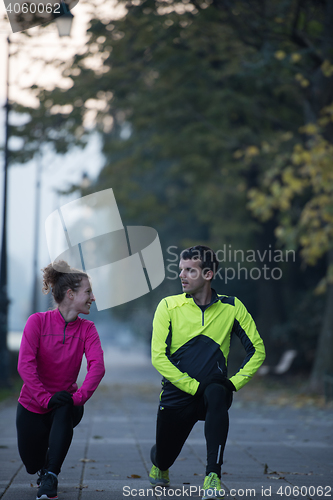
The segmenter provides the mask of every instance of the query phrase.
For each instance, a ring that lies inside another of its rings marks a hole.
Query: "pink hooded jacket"
[[[47,406],[50,399],[57,391],[67,391],[73,394],[73,404],[81,407],[91,396],[98,386],[105,372],[102,347],[98,333],[93,322],[78,317],[73,321],[66,323],[59,310],[56,309],[42,313],[35,313],[29,317],[24,330],[20,348],[18,364],[18,371],[24,383],[18,400],[21,405],[31,412],[43,414],[50,411]],[[84,353],[87,360],[87,373],[82,386],[78,389],[76,382],[80,369]]]

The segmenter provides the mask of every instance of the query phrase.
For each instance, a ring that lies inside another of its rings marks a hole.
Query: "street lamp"
[[[70,33],[73,19],[73,15],[70,11],[67,4],[65,2],[61,2],[60,7],[60,14],[56,16],[55,20],[57,25],[59,36],[60,37],[66,36],[70,36]]]
[[[83,172],[82,175],[81,181],[80,183],[80,187],[81,191],[82,191],[89,188],[90,187],[92,183],[91,180],[88,175],[87,172]]]

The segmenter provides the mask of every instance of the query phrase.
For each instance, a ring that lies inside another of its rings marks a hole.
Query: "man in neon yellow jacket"
[[[199,245],[182,251],[180,258],[180,278],[184,293],[165,298],[158,305],[153,322],[152,349],[152,365],[163,375],[156,430],[156,442],[151,451],[152,468],[149,475],[150,483],[154,486],[166,486],[170,485],[168,468],[174,463],[194,425],[199,420],[205,420],[205,435],[207,446],[207,458],[206,475],[203,487],[203,499],[221,499],[221,466],[223,462],[223,454],[229,427],[228,410],[231,406],[233,391],[237,391],[249,381],[265,359],[265,348],[251,316],[237,297],[219,295],[211,287],[211,282],[218,267],[218,262],[215,254],[210,248]],[[227,362],[232,334],[238,336],[246,352],[246,356],[237,373],[227,379]]]

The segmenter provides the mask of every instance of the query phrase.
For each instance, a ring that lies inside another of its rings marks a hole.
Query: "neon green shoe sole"
[[[150,483],[153,487],[158,486],[168,486],[170,485],[169,474],[169,470],[163,471],[161,471],[157,466],[153,465],[150,471],[149,475],[149,479]]]
[[[202,497],[202,500],[220,500],[224,499],[224,495],[225,493],[223,489],[221,489],[221,483],[220,479],[216,473],[215,473],[210,472],[205,478],[203,486],[204,493]]]

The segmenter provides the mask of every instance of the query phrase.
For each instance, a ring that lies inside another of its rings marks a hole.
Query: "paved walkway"
[[[154,441],[155,423],[160,377],[154,369],[143,362],[130,368],[122,365],[108,369],[103,383],[93,397],[86,405],[84,418],[75,430],[73,442],[59,477],[58,496],[60,500],[117,500],[136,497],[145,498],[190,498],[198,498],[204,477],[205,463],[205,445],[202,422],[196,425],[180,456],[171,469],[170,474],[172,484],[170,488],[153,493],[147,478],[150,467],[149,451]],[[230,432],[225,454],[222,481],[227,498],[241,499],[247,497],[282,499],[333,497],[333,475],[332,432],[333,426],[332,409],[295,409],[245,401],[240,393],[236,395],[230,413]],[[0,500],[36,499],[36,477],[27,474],[20,460],[16,446],[15,419],[16,401],[6,401],[0,405]]]

